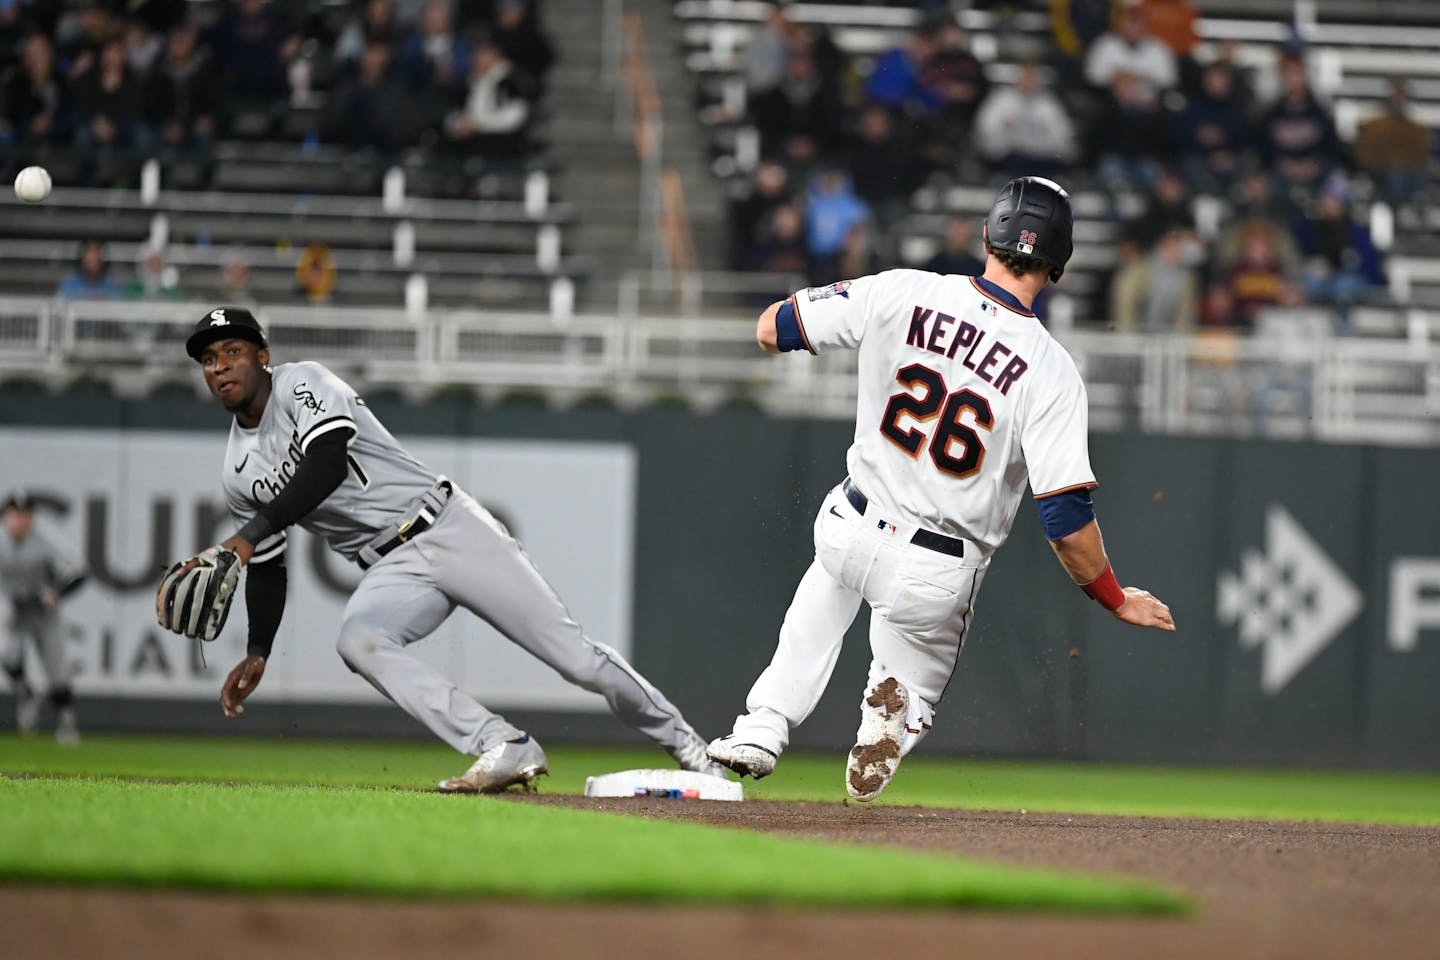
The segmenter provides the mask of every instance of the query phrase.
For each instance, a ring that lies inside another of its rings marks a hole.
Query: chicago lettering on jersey
[[[1029,368],[1029,363],[999,341],[987,335],[987,331],[968,321],[957,321],[957,317],[929,308],[914,306],[905,344],[952,360],[964,350],[961,362],[981,379],[993,385],[1003,395],[1008,395],[1009,389]]]
[[[251,496],[257,503],[265,503],[277,496],[293,476],[297,465],[303,456],[300,445],[300,438],[298,430],[292,431],[292,437],[286,452],[286,457],[278,467],[270,468],[275,477],[263,475],[252,482],[251,489]],[[266,491],[269,496],[262,496]]]

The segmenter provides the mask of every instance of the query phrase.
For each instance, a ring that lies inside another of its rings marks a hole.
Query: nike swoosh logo
[[[834,505],[829,508],[829,512],[834,515],[843,519],[843,515],[838,511]]]
[[[249,454],[247,453],[240,463],[234,469],[236,474],[239,474],[243,469],[248,461]]]

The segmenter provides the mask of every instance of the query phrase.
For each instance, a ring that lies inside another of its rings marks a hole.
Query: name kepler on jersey
[[[960,321],[947,350],[945,340],[951,335],[948,328],[957,321],[955,317],[931,308],[914,306],[906,337],[906,344],[953,360],[961,349],[967,351],[961,363],[983,380],[990,383],[1004,396],[1029,367],[1029,363],[998,340],[994,340],[978,364],[975,359],[987,339],[987,332],[967,321]],[[1002,371],[992,377],[991,370],[1007,355],[1009,359]],[[982,304],[981,313],[985,314],[987,305],[994,312],[993,305]],[[926,332],[926,323],[930,324],[928,338]]]

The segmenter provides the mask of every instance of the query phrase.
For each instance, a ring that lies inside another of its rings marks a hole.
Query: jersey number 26
[[[897,374],[896,381],[912,389],[921,388],[922,393],[900,392],[891,397],[883,415],[879,431],[913,459],[917,459],[928,438],[920,429],[901,427],[901,416],[908,415],[922,425],[938,419],[938,425],[929,441],[929,454],[938,470],[956,477],[966,477],[978,472],[983,462],[985,451],[981,438],[975,427],[960,419],[967,410],[972,414],[975,425],[988,431],[994,426],[994,417],[988,400],[968,388],[950,394],[941,373],[917,363],[901,368]]]

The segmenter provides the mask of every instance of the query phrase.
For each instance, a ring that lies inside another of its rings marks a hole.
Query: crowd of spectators
[[[796,22],[777,4],[745,50],[746,121],[758,131],[761,161],[732,203],[733,268],[799,274],[819,285],[848,275],[839,267],[897,265],[897,233],[915,189],[927,182],[994,184],[1021,174],[1039,174],[1103,194],[1119,235],[1120,256],[1097,305],[1121,328],[1155,330],[1207,325],[1248,327],[1266,305],[1331,304],[1344,322],[1350,306],[1383,295],[1384,266],[1368,230],[1357,218],[1357,193],[1385,201],[1408,223],[1418,224],[1427,204],[1427,171],[1436,153],[1433,132],[1412,118],[1403,81],[1394,81],[1385,112],[1360,124],[1354,144],[1341,142],[1330,107],[1312,88],[1306,49],[1297,36],[1276,49],[1273,67],[1260,71],[1240,66],[1234,44],[1220,44],[1202,63],[1195,60],[1197,13],[1191,0],[1051,0],[1050,52],[1020,61],[1012,82],[992,84],[957,21],[944,12],[925,22],[905,43],[871,58],[847,58],[822,27]],[[930,266],[975,270],[983,254],[975,225],[955,221]],[[1220,234],[1201,237],[1190,213],[1198,196],[1213,197],[1226,213]]]
[[[86,153],[186,154],[204,157],[217,137],[292,138],[310,143],[323,141],[390,153],[418,145],[465,154],[512,154],[525,149],[527,131],[555,54],[540,25],[535,0],[362,0],[340,14],[333,5],[242,0],[192,6],[178,0],[90,0],[78,4],[47,0],[0,0],[0,146],[43,156],[46,148],[74,147]]]

